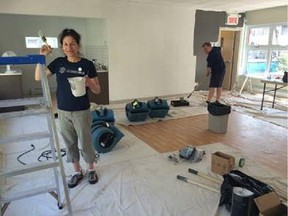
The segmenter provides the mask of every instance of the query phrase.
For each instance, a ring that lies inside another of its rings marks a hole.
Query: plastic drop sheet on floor
[[[255,94],[243,93],[242,95],[238,95],[233,92],[225,92],[223,96],[223,102],[227,104],[231,105],[234,111],[253,116],[253,117],[282,127],[288,128],[288,112],[287,114],[288,106],[288,98],[280,98],[276,97],[275,102],[275,107],[271,109],[272,105],[272,100],[273,100],[272,96],[268,95],[265,96],[265,100],[263,110],[260,110],[261,102],[262,98],[262,94]]]
[[[262,94],[251,94],[246,92],[241,94],[233,91],[224,91],[221,98],[220,102],[226,104],[230,105],[234,111],[239,112],[243,114],[250,115],[258,119],[283,127],[288,128],[287,119],[288,121],[288,116],[287,112],[288,108],[288,99],[284,98],[276,97],[275,104],[275,108],[271,109],[273,97],[269,95],[266,95],[263,110],[260,110],[261,102],[262,98]],[[146,124],[155,122],[168,120],[200,115],[208,114],[206,101],[208,93],[208,91],[195,91],[188,100],[187,95],[182,95],[185,100],[189,101],[190,106],[184,107],[175,107],[171,106],[168,114],[165,118],[161,119],[153,119],[149,118],[145,121],[141,122],[129,122],[125,114],[125,103],[122,103],[109,105],[106,107],[113,109],[115,114],[117,123],[125,126]],[[178,97],[174,96],[162,98],[167,99],[169,104],[171,100],[179,100],[179,95]],[[92,104],[91,109],[96,109],[98,105]]]
[[[186,107],[173,107],[171,106],[169,111],[166,117],[164,118],[148,118],[144,121],[138,122],[130,122],[127,118],[125,112],[125,110],[120,109],[116,109],[114,110],[116,122],[121,125],[127,126],[132,125],[139,125],[157,122],[159,121],[163,121],[188,117],[192,116],[203,115],[208,114],[207,107],[203,106],[193,107],[190,106]]]
[[[173,107],[171,104],[171,100],[179,100],[181,96],[169,96],[161,98],[167,100],[168,104],[170,105],[170,109],[166,117],[164,118],[152,118],[148,117],[145,121],[135,122],[131,122],[127,119],[125,111],[125,107],[128,102],[127,100],[127,103],[121,103],[111,104],[104,107],[106,107],[113,110],[115,115],[115,119],[116,123],[122,125],[126,126],[133,125],[139,125],[153,123],[160,121],[165,121],[167,120],[183,118],[192,116],[203,115],[208,114],[207,107],[207,105],[205,101],[205,94],[204,96],[202,91],[201,93],[193,94],[189,100],[186,95],[181,95],[184,99],[189,101],[191,105],[187,106]],[[101,107],[94,103],[90,103],[91,105],[90,110],[94,110]],[[148,99],[144,100],[140,100],[143,101],[147,101]]]
[[[225,208],[218,208],[220,194],[215,193],[184,182],[176,179],[176,175],[183,175],[208,186],[219,189],[219,185],[188,173],[188,168],[192,168],[207,174],[213,177],[221,179],[221,177],[214,174],[210,171],[211,153],[215,151],[222,151],[226,153],[234,155],[236,159],[243,155],[235,149],[219,143],[207,145],[201,147],[208,153],[202,162],[192,164],[185,162],[181,162],[177,164],[167,159],[169,153],[161,154],[148,150],[151,154],[136,157],[132,157],[127,160],[121,159],[117,160],[117,149],[113,155],[106,154],[107,158],[99,162],[97,169],[99,177],[99,182],[95,185],[89,185],[87,181],[83,180],[76,188],[69,190],[73,211],[75,216],[93,216],[97,215],[106,216],[128,216],[132,215],[143,216],[211,216],[215,215],[224,216],[229,215]],[[42,216],[58,216],[67,215],[67,209],[58,210],[56,201],[48,194],[44,194],[33,197],[17,201],[11,203],[5,214],[7,216],[29,215]],[[240,170],[262,181],[268,182],[279,190],[287,191],[287,186],[286,179],[282,179],[270,170],[246,158],[246,166]],[[139,144],[142,148],[138,148],[139,153],[149,146]],[[110,158],[115,162],[106,164],[105,160]],[[49,183],[49,179],[47,179],[47,184]]]

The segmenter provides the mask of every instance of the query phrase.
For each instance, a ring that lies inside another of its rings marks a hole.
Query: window
[[[247,38],[244,55],[245,63],[245,74],[256,74],[260,75],[277,74],[282,74],[283,72],[288,70],[288,24],[275,24],[277,25],[263,26],[247,26]]]
[[[250,28],[249,30],[249,34],[248,38],[249,42],[248,44],[254,46],[264,45],[268,45],[269,41],[269,27],[262,27],[258,28]]]
[[[279,72],[288,71],[288,50],[272,50],[271,55],[271,59],[270,70],[268,70],[272,73],[275,72]]]
[[[265,50],[249,50],[248,53],[247,63],[246,67],[247,73],[263,73],[266,71],[267,67],[268,52]]]
[[[272,45],[274,45],[287,46],[288,44],[288,24],[283,25],[275,26],[275,28],[273,30]]]
[[[26,48],[40,48],[44,43],[41,39],[40,37],[25,37]],[[58,41],[57,37],[46,37],[47,41],[48,44],[53,48],[58,48]]]

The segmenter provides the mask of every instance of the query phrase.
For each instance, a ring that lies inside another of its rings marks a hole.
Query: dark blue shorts
[[[212,88],[218,88],[222,87],[222,85],[225,75],[225,71],[223,72],[212,72],[211,74],[209,87]]]

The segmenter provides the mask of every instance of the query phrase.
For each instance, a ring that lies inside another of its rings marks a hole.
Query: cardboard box
[[[234,169],[235,159],[233,156],[220,152],[216,152],[212,154],[211,171],[218,174],[223,175],[230,172],[230,171]]]
[[[264,195],[256,198],[254,200],[259,210],[259,216],[287,216],[287,206],[281,203],[279,198],[277,194],[275,192],[271,192],[269,193]]]

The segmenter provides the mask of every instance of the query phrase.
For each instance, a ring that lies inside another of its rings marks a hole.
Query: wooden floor
[[[183,147],[189,144],[196,146],[218,142],[225,144],[241,151],[245,156],[273,169],[282,176],[287,177],[287,129],[282,127],[277,126],[267,122],[253,118],[253,117],[233,112],[229,118],[228,130],[226,134],[216,134],[207,130],[208,120],[208,115],[203,115],[160,122],[135,126],[129,126],[125,128],[131,132],[160,153],[178,150]],[[268,145],[273,145],[275,148],[275,154],[267,154],[262,150]]]

